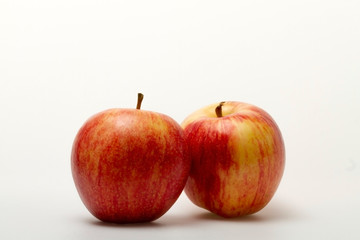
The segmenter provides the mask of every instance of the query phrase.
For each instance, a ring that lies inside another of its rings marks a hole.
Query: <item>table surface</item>
[[[92,216],[81,203],[74,188],[70,187],[71,191],[58,191],[56,187],[47,189],[37,189],[42,192],[29,192],[25,195],[13,192],[12,194],[6,193],[7,197],[1,199],[1,209],[2,215],[0,219],[1,229],[1,235],[3,239],[86,239],[145,239],[238,239],[242,237],[253,239],[302,239],[308,235],[312,240],[317,238],[336,239],[358,239],[360,235],[358,229],[359,218],[358,192],[352,194],[341,191],[330,196],[318,186],[313,186],[309,183],[308,188],[314,187],[310,195],[300,189],[287,192],[285,187],[281,187],[278,193],[264,209],[256,214],[244,217],[231,219],[224,219],[195,206],[188,200],[185,194],[181,196],[172,208],[163,216],[157,220],[149,223],[120,225],[101,222]],[[358,189],[358,185],[353,187]]]

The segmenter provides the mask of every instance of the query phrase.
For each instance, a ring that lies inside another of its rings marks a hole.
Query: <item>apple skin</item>
[[[78,132],[74,141],[71,156],[71,167],[74,182],[81,199],[89,211],[97,218],[105,222],[122,223],[149,222],[161,217],[175,202],[184,188],[190,169],[190,160],[183,130],[180,125],[168,116],[158,113],[136,109],[109,109],[93,116],[87,120]]]
[[[185,192],[191,201],[198,206],[206,209],[220,216],[229,218],[252,214],[264,208],[274,195],[277,189],[283,174],[285,163],[285,148],[281,133],[277,125],[270,115],[263,110],[255,106],[240,102],[231,101],[222,103],[222,117],[217,117],[215,110],[219,104],[213,104],[198,110],[187,117],[182,124],[189,147],[190,156],[192,160],[192,164],[189,177],[185,187]]]

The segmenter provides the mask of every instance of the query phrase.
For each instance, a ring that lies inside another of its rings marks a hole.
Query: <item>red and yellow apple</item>
[[[139,93],[138,105],[136,109],[111,109],[98,113],[87,120],[78,132],[74,141],[71,156],[71,165],[74,182],[81,199],[86,207],[94,216],[102,221],[120,223],[145,222],[152,221],[162,216],[175,202],[184,188],[190,169],[190,160],[183,130],[173,119],[165,115],[155,112],[140,110],[142,95]]]
[[[185,192],[193,203],[222,217],[236,217],[254,213],[264,208],[271,199],[277,189],[283,174],[285,162],[285,150],[282,135],[277,125],[270,115],[258,107],[240,102],[229,101],[210,105],[198,110],[187,117],[182,124],[189,147],[192,164],[190,175],[185,187]]]

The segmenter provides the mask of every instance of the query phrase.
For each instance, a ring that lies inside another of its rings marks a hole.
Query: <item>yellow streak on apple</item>
[[[234,214],[234,209],[247,209],[252,206],[256,208],[261,208],[265,206],[259,206],[258,203],[263,197],[268,198],[267,193],[267,188],[265,192],[257,193],[260,183],[255,179],[259,179],[260,172],[259,163],[259,159],[261,156],[260,147],[267,146],[268,150],[264,153],[266,157],[263,158],[263,161],[275,161],[271,157],[274,151],[272,147],[274,144],[271,138],[266,138],[262,132],[256,129],[253,122],[246,120],[240,125],[233,124],[237,128],[232,136],[228,144],[228,148],[232,156],[234,164],[228,171],[229,172],[220,171],[219,175],[223,182],[226,182],[220,190],[220,195],[223,200],[227,199],[228,204],[223,205],[223,211],[228,212],[229,216]],[[269,169],[263,169],[263,181],[269,177]],[[252,143],[257,140],[262,139],[261,146]],[[265,131],[272,131],[268,127]],[[232,191],[232,189],[238,189],[238,191]],[[234,142],[238,145],[233,146]],[[249,214],[244,212],[240,214]],[[242,198],[242,202],[238,200]]]

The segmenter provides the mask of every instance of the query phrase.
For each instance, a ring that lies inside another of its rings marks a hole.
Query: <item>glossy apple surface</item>
[[[78,192],[84,204],[93,215],[102,221],[120,223],[145,222],[152,221],[163,215],[176,201],[183,189],[187,179],[190,167],[190,161],[182,128],[171,118],[163,114],[135,109],[109,109],[93,116],[83,124],[74,141],[71,156],[71,165],[73,178]]]
[[[277,125],[270,115],[260,108],[249,104],[238,102],[223,102],[219,104],[213,104],[205,107],[188,116],[182,123],[189,147],[192,164],[189,178],[185,187],[185,191],[190,200],[197,205],[223,217],[234,217],[251,214],[261,210],[270,201],[278,187],[283,174],[285,162],[285,150],[282,135]]]

